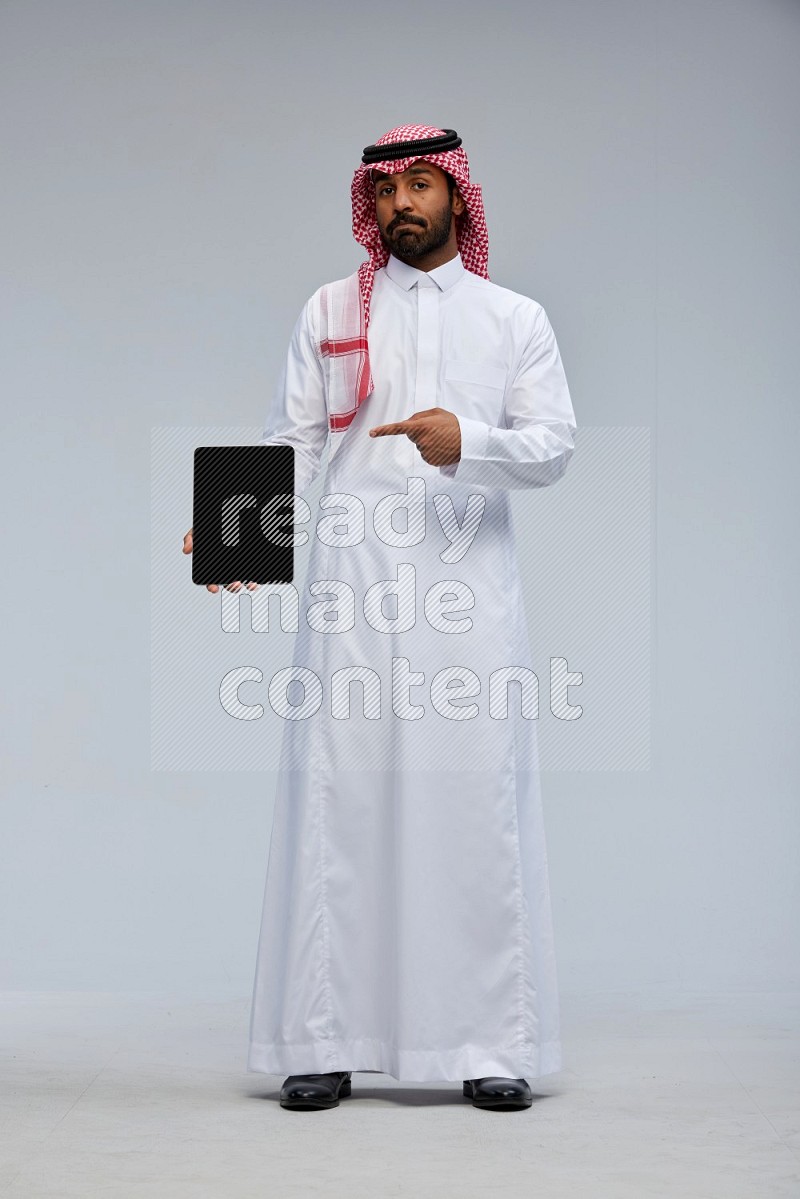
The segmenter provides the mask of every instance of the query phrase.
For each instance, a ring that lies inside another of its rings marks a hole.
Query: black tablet
[[[193,534],[192,577],[194,583],[203,585],[250,581],[260,583],[289,583],[293,581],[294,447],[289,445],[256,445],[249,446],[197,447],[194,453]]]

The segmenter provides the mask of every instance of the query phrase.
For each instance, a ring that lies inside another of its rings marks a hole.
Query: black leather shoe
[[[285,1081],[280,1093],[280,1105],[285,1108],[308,1110],[337,1107],[340,1098],[351,1095],[351,1072],[333,1072],[328,1073],[289,1076]]]
[[[532,1103],[532,1094],[526,1079],[512,1079],[496,1077],[488,1077],[463,1081],[463,1096],[472,1099],[473,1106],[503,1110],[515,1110],[530,1107]]]

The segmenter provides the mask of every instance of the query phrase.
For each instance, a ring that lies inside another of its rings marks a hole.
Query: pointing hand
[[[461,454],[461,434],[459,422],[455,414],[445,409],[438,407],[414,413],[409,419],[376,427],[369,430],[370,436],[388,436],[404,434],[414,442],[424,460],[434,466],[447,465],[459,461]]]

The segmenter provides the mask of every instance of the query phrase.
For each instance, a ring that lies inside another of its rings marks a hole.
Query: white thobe
[[[314,536],[293,661],[305,683],[290,698],[301,718],[286,719],[258,948],[247,1070],[280,1074],[375,1070],[406,1081],[542,1076],[561,1069],[558,996],[526,620],[516,558],[509,490],[545,486],[561,478],[573,450],[574,414],[554,332],[540,303],[469,273],[458,256],[427,274],[393,257],[374,277],[369,342],[375,389],[360,408],[328,465],[325,537]],[[312,296],[298,319],[261,443],[295,446],[295,493],[301,497],[318,473],[329,430]],[[406,435],[370,438],[369,429],[436,406],[455,412],[461,429],[461,460],[441,467],[429,465]],[[322,682],[322,700],[312,716],[303,714],[311,672]],[[335,673],[348,670],[363,681],[334,689]],[[393,582],[397,598],[369,593],[380,580]],[[383,510],[413,494],[407,516]],[[461,523],[473,538],[465,550],[456,526]],[[503,686],[504,668],[526,677]],[[350,497],[364,507],[361,528]],[[340,584],[353,589],[349,607]]]

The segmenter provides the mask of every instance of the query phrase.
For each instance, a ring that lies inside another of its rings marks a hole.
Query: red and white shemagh
[[[360,405],[374,389],[367,336],[375,271],[386,265],[390,253],[382,242],[376,214],[374,187],[371,175],[373,168],[389,175],[402,173],[415,162],[423,159],[440,167],[453,177],[465,202],[465,211],[456,218],[457,244],[465,269],[488,280],[488,235],[480,185],[470,182],[468,158],[462,146],[455,149],[363,164],[355,171],[351,185],[353,233],[357,242],[367,250],[369,257],[347,281],[349,288],[323,287],[321,297],[320,353],[331,358],[340,356],[337,395],[329,410],[330,432],[341,432],[351,423]],[[445,130],[421,125],[407,125],[393,128],[376,141],[378,146],[444,135]]]

